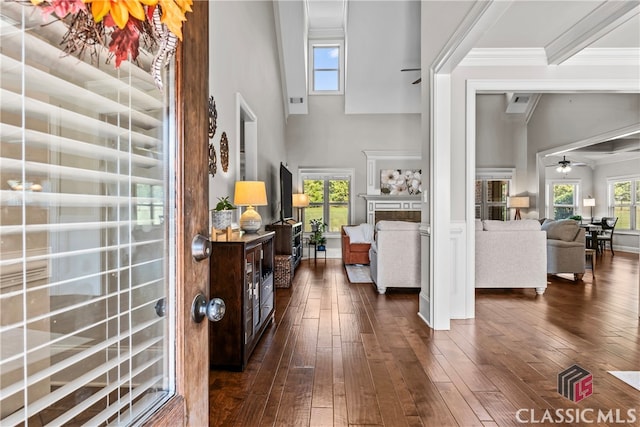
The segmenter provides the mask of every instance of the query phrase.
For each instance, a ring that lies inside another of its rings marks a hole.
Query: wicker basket
[[[275,284],[276,288],[289,288],[292,282],[293,258],[291,255],[275,255],[275,269],[274,276]]]

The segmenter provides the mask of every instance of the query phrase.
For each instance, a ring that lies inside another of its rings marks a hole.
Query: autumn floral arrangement
[[[158,45],[158,49],[151,66],[151,73],[157,86],[162,89],[161,69],[171,58],[175,51],[178,39],[182,41],[182,24],[186,19],[185,12],[191,12],[192,0],[30,0],[32,4],[40,9],[45,19],[52,15],[66,23],[68,30],[62,41],[64,51],[82,58],[88,48],[93,56],[97,56],[96,49],[99,45],[107,46],[110,52],[115,58],[116,69],[129,58],[134,62],[138,58],[141,41],[144,48],[150,50]]]

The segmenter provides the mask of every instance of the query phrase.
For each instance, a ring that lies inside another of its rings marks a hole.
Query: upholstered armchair
[[[342,254],[343,264],[369,264],[369,251],[373,237],[373,226],[367,223],[354,226],[342,226],[341,229]]]
[[[400,221],[389,221],[383,220],[376,223],[375,239],[369,252],[371,276],[380,294],[384,294],[387,288],[420,288],[421,284],[421,245],[419,227],[419,223]]]
[[[585,271],[585,250],[586,244],[585,233],[585,229],[580,227],[576,221],[569,219],[556,221],[547,220],[543,223],[541,228],[547,233],[547,274],[573,273],[575,280],[581,280]]]

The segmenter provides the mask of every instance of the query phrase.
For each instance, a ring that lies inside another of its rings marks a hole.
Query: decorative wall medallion
[[[220,146],[221,164],[223,172],[227,172],[229,163],[229,145],[227,137],[226,132],[223,132],[221,138],[220,142]]]
[[[216,104],[213,96],[209,96],[208,114],[209,116],[208,135],[209,138],[213,138],[215,134],[217,126],[217,113]]]
[[[217,171],[217,157],[215,148],[213,142],[209,142],[209,160],[208,165],[209,173],[210,173],[212,177],[214,177]]]

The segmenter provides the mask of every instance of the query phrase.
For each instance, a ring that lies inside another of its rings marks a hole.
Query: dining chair
[[[613,256],[614,254],[612,242],[614,232],[618,217],[603,217],[601,220],[601,225],[602,229],[601,233],[597,237],[598,243],[603,253],[606,248],[607,241]]]

